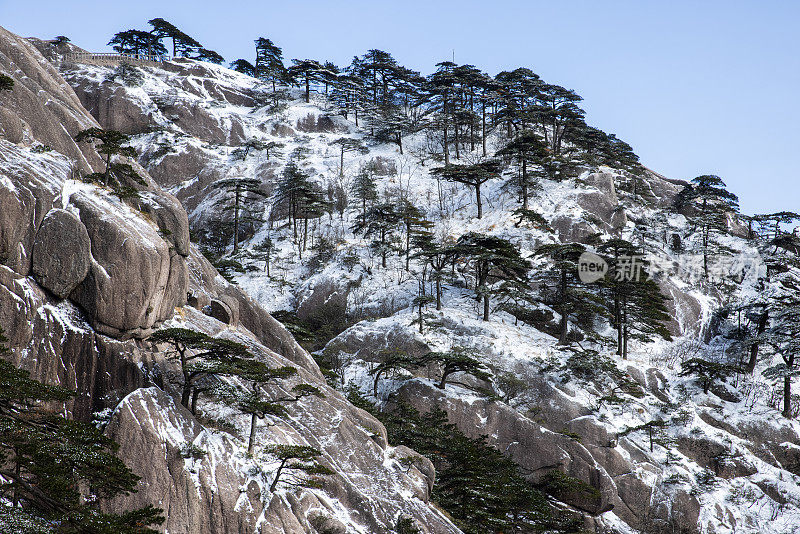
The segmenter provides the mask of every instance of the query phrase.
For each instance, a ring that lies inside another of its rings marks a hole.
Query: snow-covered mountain
[[[424,413],[438,407],[467,437],[487,436],[487,442],[513,460],[527,479],[538,485],[556,470],[592,491],[552,493],[553,503],[581,517],[584,527],[599,532],[794,532],[800,524],[800,422],[782,417],[775,387],[761,372],[781,359],[777,353],[761,359],[753,373],[731,374],[706,387],[681,365],[693,358],[728,363],[735,346],[730,337],[746,308],[799,274],[792,268],[765,281],[762,254],[743,221],[731,214],[727,233],[717,238],[737,275],[734,284],[702,277],[696,261],[704,239],[675,201],[687,184],[645,169],[639,174],[607,166],[582,167],[575,177],[557,182],[540,177],[528,205],[541,219],[522,219],[515,210],[520,204],[505,175],[487,181],[482,187],[483,217],[477,218],[473,189],[437,177],[425,132],[409,135],[400,147],[377,142],[367,129],[337,114],[321,90],[306,104],[298,90],[276,105],[268,85],[217,65],[178,59],[160,67],[137,67],[126,73],[117,68],[61,62],[60,73],[99,126],[129,134],[141,165],[153,180],[182,203],[193,235],[238,287],[221,279],[193,244],[187,256],[190,306],[180,307],[164,326],[185,326],[248,343],[273,364],[293,363],[302,369],[303,379],[325,388],[325,397],[299,405],[288,420],[264,431],[261,440],[314,445],[324,451],[327,464],[337,473],[333,491],[291,490],[273,497],[264,486],[275,466],[242,457],[243,440],[213,429],[213,421],[227,420],[243,435],[249,421],[216,401],[200,400],[201,420],[176,406],[168,386],[159,383],[131,392],[115,407],[109,429],[132,460],[163,442],[167,452],[189,442],[208,452],[203,460],[166,458],[145,481],[156,490],[139,492],[132,502],[139,505],[163,491],[170,532],[203,523],[204,532],[394,532],[399,517],[411,517],[423,532],[458,532],[456,526],[429,500],[434,465],[404,470],[401,457],[415,452],[388,443],[382,424],[346,401],[343,392],[358,393],[386,411],[403,402]],[[567,346],[557,344],[558,308],[539,303],[539,320],[524,320],[493,301],[489,321],[482,321],[471,272],[453,264],[443,288],[441,310],[427,302],[421,311],[418,296],[436,291],[429,272],[424,279],[421,259],[406,256],[407,233],[399,224],[385,264],[371,237],[355,231],[363,210],[352,198],[353,184],[366,168],[375,179],[378,201],[408,202],[417,207],[437,242],[452,243],[471,232],[509,240],[539,273],[550,266],[537,252],[547,244],[581,243],[593,251],[600,240],[618,237],[637,244],[653,261],[670,268],[657,282],[667,300],[669,340],[631,341],[627,360],[616,354],[612,324],[599,318],[590,326],[569,323],[579,339]],[[309,220],[298,236],[281,211],[279,186],[289,161],[297,164],[337,210]],[[435,365],[374,376],[391,351],[418,356],[455,349],[477,354],[490,376],[477,378],[458,372],[444,388],[436,387],[441,372]],[[238,177],[258,178],[262,195],[249,207],[236,252],[222,225],[231,218],[224,191],[214,185]],[[266,312],[282,319],[296,336],[313,329],[314,362]],[[29,140],[7,140],[8,148],[36,161],[59,156],[32,156]],[[488,136],[488,152],[495,153],[507,140],[500,126]],[[478,149],[460,154],[462,164],[480,161]],[[341,138],[366,149],[343,153]],[[186,504],[178,494],[194,488],[198,495]],[[313,514],[327,517],[332,527],[312,523]],[[104,192],[82,185],[89,195],[106,198]],[[54,187],[66,198],[69,180]],[[215,514],[210,525],[199,518],[204,513]],[[317,364],[328,372],[325,386]]]

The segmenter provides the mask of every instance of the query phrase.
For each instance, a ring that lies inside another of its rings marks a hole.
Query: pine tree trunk
[[[562,270],[561,275],[561,299],[562,297],[561,310],[559,344],[563,345],[567,345],[568,329],[567,298],[566,292],[567,280],[567,272]]]
[[[751,374],[753,373],[757,362],[759,350],[759,342],[754,342],[750,348],[750,357],[746,367],[746,371]],[[769,315],[766,309],[759,318],[757,325],[757,336],[761,336],[765,331]]]
[[[481,185],[479,183],[475,185],[476,198],[477,206],[477,218],[480,219],[482,218],[482,207],[480,189]]]
[[[251,424],[248,443],[248,454],[252,455],[254,446],[255,436],[256,431],[257,417],[254,412],[251,416]]]
[[[482,107],[482,154],[485,158],[487,153],[486,144],[486,104],[484,100]]]
[[[106,155],[105,167],[104,178],[104,185],[109,185],[110,169],[110,163],[111,155],[110,153]]]
[[[239,217],[240,195],[240,190],[237,185],[235,192],[234,217],[234,245],[233,249],[234,255],[238,251],[239,232]]]
[[[387,264],[386,259],[387,254],[386,247],[385,233],[382,229],[381,234],[381,262],[382,268],[386,268]]]
[[[190,376],[188,372],[184,370],[183,375],[184,380],[182,388],[181,403],[184,407],[189,408],[189,402],[191,393],[192,385],[192,381]],[[185,370],[185,363],[184,368]]]
[[[444,137],[443,141],[444,147],[444,162],[446,167],[449,163],[449,157],[448,134],[447,111],[447,96],[445,95],[443,99],[443,108],[444,124],[443,122]]]
[[[436,386],[440,389],[445,389],[446,384],[446,380],[449,375],[449,373],[447,370],[443,370],[442,376],[440,381],[438,385]]]
[[[489,295],[485,292],[487,288],[484,288],[483,303],[483,315],[482,320],[485,321],[489,321],[489,314],[490,310],[489,301]]]
[[[275,490],[279,481],[280,475],[285,465],[288,460],[282,460],[280,464],[275,473],[275,477],[273,481],[270,486],[270,493],[274,493]]]
[[[307,75],[305,79],[305,102],[308,103],[310,102],[310,85],[309,76]]]
[[[193,392],[192,393],[191,402],[191,406],[190,410],[192,414],[196,415],[196,406],[200,391],[199,389],[195,388]]]
[[[613,311],[616,330],[617,330],[617,355],[622,357],[623,353],[623,339],[622,324],[620,303],[619,292],[617,288],[615,288],[614,295],[614,311]]]
[[[410,224],[406,224],[406,229],[406,271],[410,271],[410,235],[411,229]]]
[[[441,300],[441,281],[440,279],[441,275],[441,271],[437,271],[436,280],[435,279],[436,289],[436,307],[437,311],[440,311],[442,307]]]
[[[523,208],[525,210],[527,210],[529,201],[528,197],[528,193],[527,170],[526,159],[522,156],[522,179],[521,186],[522,190]]]
[[[783,401],[784,407],[783,412],[783,416],[787,418],[791,417],[791,376],[784,376],[784,397]]]

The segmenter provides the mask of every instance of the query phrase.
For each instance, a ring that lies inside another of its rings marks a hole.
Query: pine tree
[[[560,314],[558,333],[559,344],[566,345],[569,341],[569,320],[582,316],[594,317],[603,313],[602,302],[597,293],[588,286],[581,283],[578,277],[579,269],[578,259],[585,250],[584,246],[574,243],[569,244],[550,244],[541,246],[536,252],[537,256],[547,258],[552,265],[552,269],[538,271],[536,282],[539,286],[539,298],[541,302],[554,308],[556,312]]]
[[[271,257],[273,253],[274,249],[274,243],[270,236],[265,237],[263,241],[253,247],[254,252],[262,255],[265,262],[264,272],[266,273],[267,277],[270,277],[270,265]]]
[[[576,104],[583,99],[573,91],[554,84],[542,84],[539,98],[542,102],[541,115],[543,122],[550,128],[542,128],[545,140],[550,146],[552,154],[556,156],[560,154],[563,140],[566,134],[570,129],[582,126],[584,111]]]
[[[201,380],[213,376],[229,376],[235,374],[239,359],[251,357],[245,346],[229,340],[214,338],[203,333],[188,329],[175,327],[160,330],[152,334],[148,339],[151,343],[169,345],[167,360],[175,361],[179,363],[182,375],[181,392],[181,404],[190,409],[192,413],[196,413],[196,402],[200,393],[208,391],[208,388],[200,388],[198,384]]]
[[[115,454],[119,446],[91,424],[66,419],[46,406],[69,401],[75,393],[59,386],[46,385],[31,379],[28,372],[18,369],[0,358],[0,504],[0,530],[17,526],[24,532],[50,532],[53,525],[58,525],[58,532],[79,534],[86,532],[132,534],[156,534],[150,527],[164,522],[160,510],[149,505],[139,509],[114,513],[101,513],[98,506],[103,500],[135,492],[137,478]],[[0,353],[6,352],[5,337],[0,328]],[[44,525],[50,525],[46,530],[38,530]]]
[[[703,175],[693,179],[690,185],[683,189],[675,200],[678,208],[689,208],[692,212],[689,216],[690,221],[700,230],[705,278],[709,278],[709,257],[713,254],[712,245],[712,236],[716,233],[727,233],[727,220],[728,214],[738,212],[738,197],[725,189],[725,184],[719,176],[711,175]]]
[[[433,123],[442,130],[443,161],[446,168],[450,164],[449,139],[450,125],[454,122],[452,118],[454,111],[454,96],[456,81],[453,71],[456,66],[453,62],[445,61],[437,64],[437,71],[428,77],[425,87],[425,96],[423,101],[427,106],[429,115],[434,115]]]
[[[430,363],[441,365],[442,372],[437,387],[440,389],[445,389],[449,376],[460,371],[481,380],[488,380],[491,376],[486,367],[476,356],[475,351],[462,347],[452,347],[450,351],[444,352],[429,352],[418,360],[418,366],[422,366]]]
[[[493,281],[501,281],[527,287],[526,277],[531,265],[529,261],[522,258],[517,247],[507,240],[498,237],[474,233],[470,232],[459,238],[453,249],[454,254],[469,261],[474,268],[476,281],[476,295],[478,300],[483,300],[483,310],[482,319],[488,322],[490,309],[490,295],[493,291],[489,284]]]
[[[0,73],[0,91],[9,91],[13,89],[14,84],[14,80],[10,77],[4,74]]]
[[[442,310],[442,283],[446,267],[452,263],[453,259],[457,254],[457,250],[451,244],[438,241],[433,233],[424,229],[416,232],[413,238],[413,247],[417,250],[412,257],[422,259],[424,264],[430,265],[432,273],[431,277],[435,284],[435,294],[436,310]],[[424,288],[424,281],[422,287]]]
[[[167,54],[167,50],[160,41],[151,33],[146,31],[133,29],[120,32],[114,35],[107,45],[112,47],[118,53],[134,55],[162,56]]]
[[[292,66],[288,68],[288,74],[292,79],[297,80],[305,86],[305,102],[310,103],[310,85],[320,79],[321,73],[323,68],[318,61],[309,59],[299,60],[294,59]]]
[[[203,48],[201,44],[193,38],[184,33],[171,23],[161,18],[156,18],[148,21],[152,28],[150,34],[158,41],[165,38],[172,40],[173,53],[173,57],[186,56],[192,52]]]
[[[207,49],[200,47],[190,58],[195,60],[204,61],[216,64],[222,64],[225,58],[215,51]]]
[[[340,151],[340,162],[339,175],[344,176],[344,157],[346,152],[351,152],[363,154],[368,153],[368,149],[360,140],[346,137],[342,137],[328,143],[330,144],[328,145],[337,147]]]
[[[352,192],[353,196],[361,205],[361,214],[362,224],[366,224],[367,205],[377,199],[377,189],[374,174],[374,168],[370,165],[363,165],[356,175],[352,187]]]
[[[530,175],[530,167],[541,163],[548,155],[548,150],[538,135],[528,130],[524,130],[497,153],[498,156],[511,157],[516,159],[520,170],[520,174],[518,184],[522,200],[522,209],[527,211],[529,202],[529,191],[531,186]]]
[[[373,378],[373,397],[378,398],[378,385],[381,377],[403,370],[410,372],[422,366],[419,358],[412,357],[398,350],[391,350],[387,349],[379,352],[380,363],[371,369],[369,373]]]
[[[383,202],[375,205],[366,211],[363,218],[356,223],[353,227],[354,233],[363,233],[367,237],[373,236],[377,239],[373,240],[372,245],[381,257],[381,264],[384,269],[387,265],[387,255],[395,248],[392,243],[393,234],[397,226],[401,219],[400,215],[397,211],[395,205],[389,202]]]
[[[281,83],[287,80],[288,73],[283,61],[283,56],[282,49],[276,45],[268,38],[261,37],[255,40],[256,58],[254,69],[255,77],[271,82],[275,93],[277,89],[277,83]]]
[[[477,211],[477,218],[482,218],[481,186],[490,179],[498,177],[500,169],[500,164],[496,161],[489,160],[478,164],[464,165],[452,164],[441,167],[435,168],[430,172],[435,175],[439,175],[450,181],[461,183],[470,187],[474,188]]]
[[[287,366],[271,368],[264,363],[254,359],[237,361],[236,376],[246,384],[246,389],[228,385],[219,387],[216,392],[217,397],[234,407],[241,412],[251,416],[251,421],[248,442],[248,453],[253,454],[258,420],[269,416],[278,417],[284,417],[288,414],[284,404],[296,402],[308,396],[324,397],[321,391],[315,387],[307,384],[299,384],[291,388],[289,396],[269,397],[264,389],[269,385],[296,375],[297,371],[295,367]]]
[[[244,59],[238,59],[230,63],[230,68],[236,71],[247,75],[252,77],[256,77],[257,70],[255,66],[248,61]]]
[[[793,416],[791,387],[792,381],[796,376],[800,376],[800,367],[795,357],[800,351],[800,297],[797,296],[796,291],[789,291],[777,297],[772,301],[773,315],[769,329],[765,333],[765,341],[781,358],[781,362],[764,370],[763,374],[767,378],[783,382],[783,416],[789,418]]]
[[[425,219],[421,210],[408,200],[406,199],[400,201],[396,211],[405,231],[406,240],[405,244],[406,270],[410,270],[411,246],[412,236],[419,230],[425,231],[433,226],[432,222]]]
[[[262,450],[265,455],[276,458],[279,462],[275,472],[273,480],[270,486],[270,492],[274,492],[280,482],[294,486],[313,487],[321,487],[323,481],[318,477],[335,474],[332,470],[321,463],[318,459],[322,454],[320,450],[309,446],[274,444],[269,444]],[[306,475],[298,477],[296,472]],[[282,475],[287,475],[283,479]]]
[[[641,250],[628,241],[615,238],[602,243],[598,248],[599,253],[608,255],[609,270],[607,276],[599,281],[599,285],[607,290],[608,296],[607,306],[612,325],[617,330],[617,354],[627,360],[628,343],[631,338],[645,342],[652,342],[654,335],[671,341],[671,335],[665,325],[671,318],[665,303],[668,299],[663,294],[654,280],[643,276],[648,267]]]
[[[339,67],[327,60],[322,66],[320,70],[320,76],[321,80],[324,85],[324,92],[327,97],[329,90],[329,86],[335,84],[341,71]]]
[[[118,192],[125,193],[124,187],[131,187],[131,183],[145,185],[143,178],[136,172],[130,164],[113,161],[114,156],[120,157],[135,158],[136,154],[135,150],[127,144],[130,137],[115,130],[105,130],[95,127],[80,131],[75,137],[76,142],[86,142],[92,144],[101,155],[105,156],[105,169],[103,173],[92,173],[83,178],[89,181],[97,179],[107,186],[116,185]]]
[[[318,185],[310,181],[308,175],[303,171],[295,160],[298,155],[294,155],[284,168],[282,179],[278,184],[275,199],[276,205],[284,209],[288,216],[289,222],[292,226],[294,239],[298,246],[298,251],[302,259],[302,252],[307,249],[308,221],[322,216],[330,210],[330,205],[326,200],[323,192]],[[302,240],[299,233],[299,220],[303,220]]]
[[[244,223],[256,222],[261,221],[258,208],[262,206],[260,202],[268,195],[262,188],[263,184],[258,178],[238,177],[225,178],[218,180],[209,186],[223,193],[222,197],[218,202],[224,212],[233,212],[233,254],[237,252],[239,247],[241,226]]]

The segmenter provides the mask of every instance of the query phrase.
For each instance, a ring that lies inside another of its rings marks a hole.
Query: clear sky
[[[313,58],[345,65],[371,47],[390,51],[401,64],[428,74],[437,62],[447,59],[473,64],[491,74],[519,66],[529,66],[545,80],[571,88],[583,96],[588,122],[629,142],[645,165],[672,178],[689,179],[701,174],[719,174],[740,198],[744,213],[762,213],[783,210],[800,211],[800,187],[794,158],[799,144],[797,93],[800,88],[799,1],[677,1],[633,0],[629,1],[441,0],[235,1],[195,2],[179,0],[91,1],[0,0],[0,25],[20,35],[50,38],[63,33],[79,46],[94,51],[107,50],[106,43],[116,31],[133,28],[147,29],[146,20],[162,16],[230,61],[240,57],[253,61],[253,39],[264,35],[283,47],[286,58]]]

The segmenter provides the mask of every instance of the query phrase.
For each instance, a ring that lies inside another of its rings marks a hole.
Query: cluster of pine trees
[[[388,52],[374,49],[354,58],[349,66],[339,67],[330,62],[310,59],[294,59],[289,67],[284,63],[282,49],[268,38],[261,37],[255,41],[255,63],[240,58],[230,64],[234,69],[272,84],[274,92],[278,84],[303,86],[306,103],[310,100],[312,88],[318,88],[341,115],[366,128],[376,140],[396,144],[403,155],[403,140],[406,136],[423,131],[430,135],[431,144],[439,148],[431,155],[446,166],[479,148],[480,157],[489,158],[488,136],[498,125],[505,128],[510,142],[498,155],[517,160],[521,170],[518,186],[523,197],[527,199],[527,189],[538,174],[560,179],[570,176],[578,162],[595,165],[608,164],[633,171],[641,169],[637,157],[627,143],[586,124],[583,111],[578,105],[582,98],[572,90],[546,82],[527,67],[502,72],[493,77],[470,65],[458,65],[449,61],[438,63],[436,72],[427,76],[401,65]]]
[[[149,505],[136,510],[105,512],[101,510],[102,503],[116,496],[134,492],[138,477],[116,456],[117,444],[92,424],[64,418],[63,405],[77,394],[60,386],[50,386],[31,379],[28,372],[19,369],[4,359],[7,350],[4,344],[7,340],[0,328],[0,531],[7,532],[78,534],[156,534],[151,527],[163,523],[162,510]]]
[[[488,445],[486,437],[470,438],[448,421],[446,413],[437,407],[428,413],[421,413],[407,404],[399,403],[393,411],[382,412],[355,391],[350,391],[348,397],[351,402],[375,415],[386,427],[390,443],[409,447],[432,461],[436,469],[436,480],[431,498],[449,513],[464,532],[470,534],[493,532],[533,532],[574,533],[581,532],[582,522],[577,515],[557,510],[544,492],[546,487],[537,488],[526,480],[515,463],[496,449]],[[406,459],[410,468],[415,461]],[[570,480],[571,485],[578,485],[578,481]]]
[[[148,30],[131,29],[116,33],[108,43],[116,52],[138,56],[164,56],[168,55],[168,50],[162,41],[166,40],[171,44],[173,57],[183,57],[220,64],[224,61],[223,57],[215,51],[205,48],[201,43],[178,28],[173,24],[161,18],[154,18],[147,22],[152,28]]]

